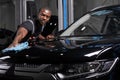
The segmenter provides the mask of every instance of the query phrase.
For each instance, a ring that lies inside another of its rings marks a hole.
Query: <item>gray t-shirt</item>
[[[38,34],[40,34],[41,31],[41,25],[38,20],[33,20],[33,21],[31,20],[31,21],[28,20],[19,25],[19,27],[23,27],[28,30],[28,33],[27,36],[22,40],[22,42],[26,41],[31,35],[37,36]],[[31,22],[32,21],[32,22]]]

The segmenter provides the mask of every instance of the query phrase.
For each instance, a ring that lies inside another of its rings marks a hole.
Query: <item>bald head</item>
[[[45,11],[51,14],[52,14],[51,10],[48,8],[47,7],[39,9],[39,14],[41,11]]]

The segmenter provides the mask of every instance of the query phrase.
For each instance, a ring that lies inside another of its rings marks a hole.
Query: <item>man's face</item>
[[[40,22],[42,25],[46,24],[46,22],[48,22],[51,16],[51,12],[49,10],[43,9],[39,12],[38,17],[38,18]]]

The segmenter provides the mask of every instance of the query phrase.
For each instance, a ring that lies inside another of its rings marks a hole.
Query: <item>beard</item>
[[[40,20],[39,18],[40,23],[43,25],[47,23],[47,21],[45,20]]]

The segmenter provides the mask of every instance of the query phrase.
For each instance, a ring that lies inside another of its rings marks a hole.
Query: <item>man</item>
[[[36,36],[40,39],[46,39],[53,38],[55,37],[51,34],[53,30],[51,30],[51,33],[44,35],[45,31],[45,29],[49,29],[50,27],[49,26],[47,27],[46,23],[50,20],[51,16],[51,14],[52,14],[50,9],[46,8],[42,8],[41,10],[40,8],[38,15],[37,14],[37,19],[32,20],[32,23],[30,20],[26,21],[19,25],[18,29],[16,33],[16,35],[13,41],[9,46],[9,47],[13,47],[22,42],[26,41],[31,35],[32,33],[35,37]]]

